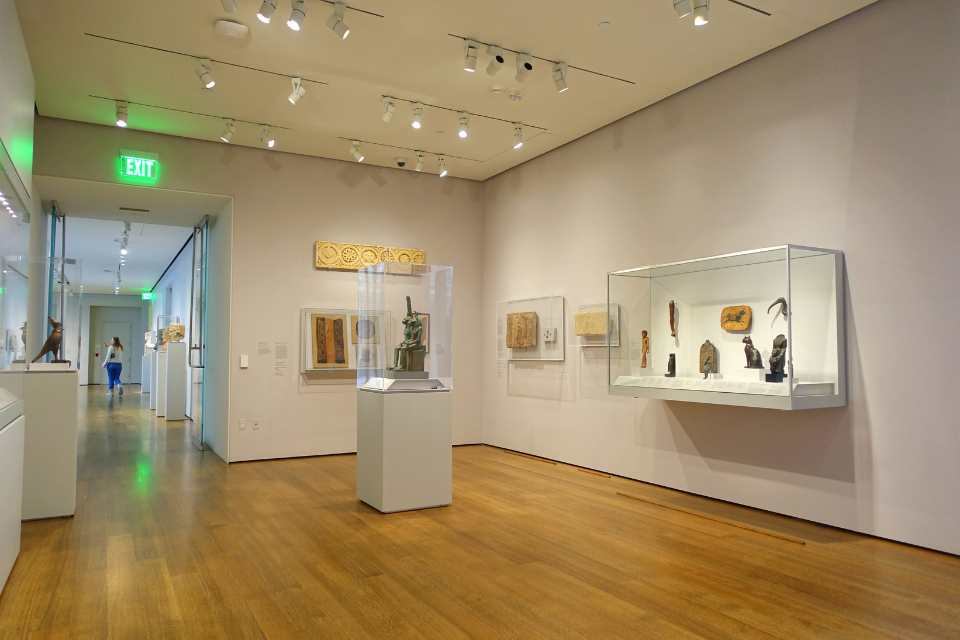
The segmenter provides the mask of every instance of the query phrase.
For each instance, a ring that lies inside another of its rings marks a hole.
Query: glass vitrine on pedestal
[[[452,502],[453,267],[382,262],[359,270],[358,316],[343,335],[329,318],[324,327],[313,332],[317,340],[316,351],[334,355],[345,348],[358,350],[357,497],[383,513],[443,506]]]
[[[847,401],[845,356],[843,252],[789,245],[608,273],[608,303],[621,305],[620,345],[608,347],[609,392],[616,395],[789,410],[845,406]]]

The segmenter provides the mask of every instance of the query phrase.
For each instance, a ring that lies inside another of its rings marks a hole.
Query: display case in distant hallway
[[[608,304],[620,306],[620,344],[608,346],[609,390],[614,395],[789,410],[845,406],[847,401],[844,317],[844,253],[833,250],[788,245],[713,257],[608,273]]]

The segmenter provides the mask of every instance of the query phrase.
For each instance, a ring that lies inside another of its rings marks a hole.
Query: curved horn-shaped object
[[[773,303],[768,308],[768,314],[773,307],[779,304],[781,305],[780,311],[784,317],[787,317],[787,303],[784,297],[780,297]]]

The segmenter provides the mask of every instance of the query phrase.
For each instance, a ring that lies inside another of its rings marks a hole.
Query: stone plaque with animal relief
[[[752,319],[752,312],[751,307],[744,305],[732,306],[724,308],[721,313],[721,326],[724,330],[733,331],[744,331],[749,329]]]

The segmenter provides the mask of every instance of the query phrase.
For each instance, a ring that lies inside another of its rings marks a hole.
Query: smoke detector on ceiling
[[[241,39],[247,36],[248,29],[245,25],[235,22],[227,20],[218,20],[215,25],[215,32],[216,34],[232,38]]]
[[[522,100],[525,94],[524,90],[518,88],[514,88],[509,91],[508,96],[511,101],[518,102]]]

